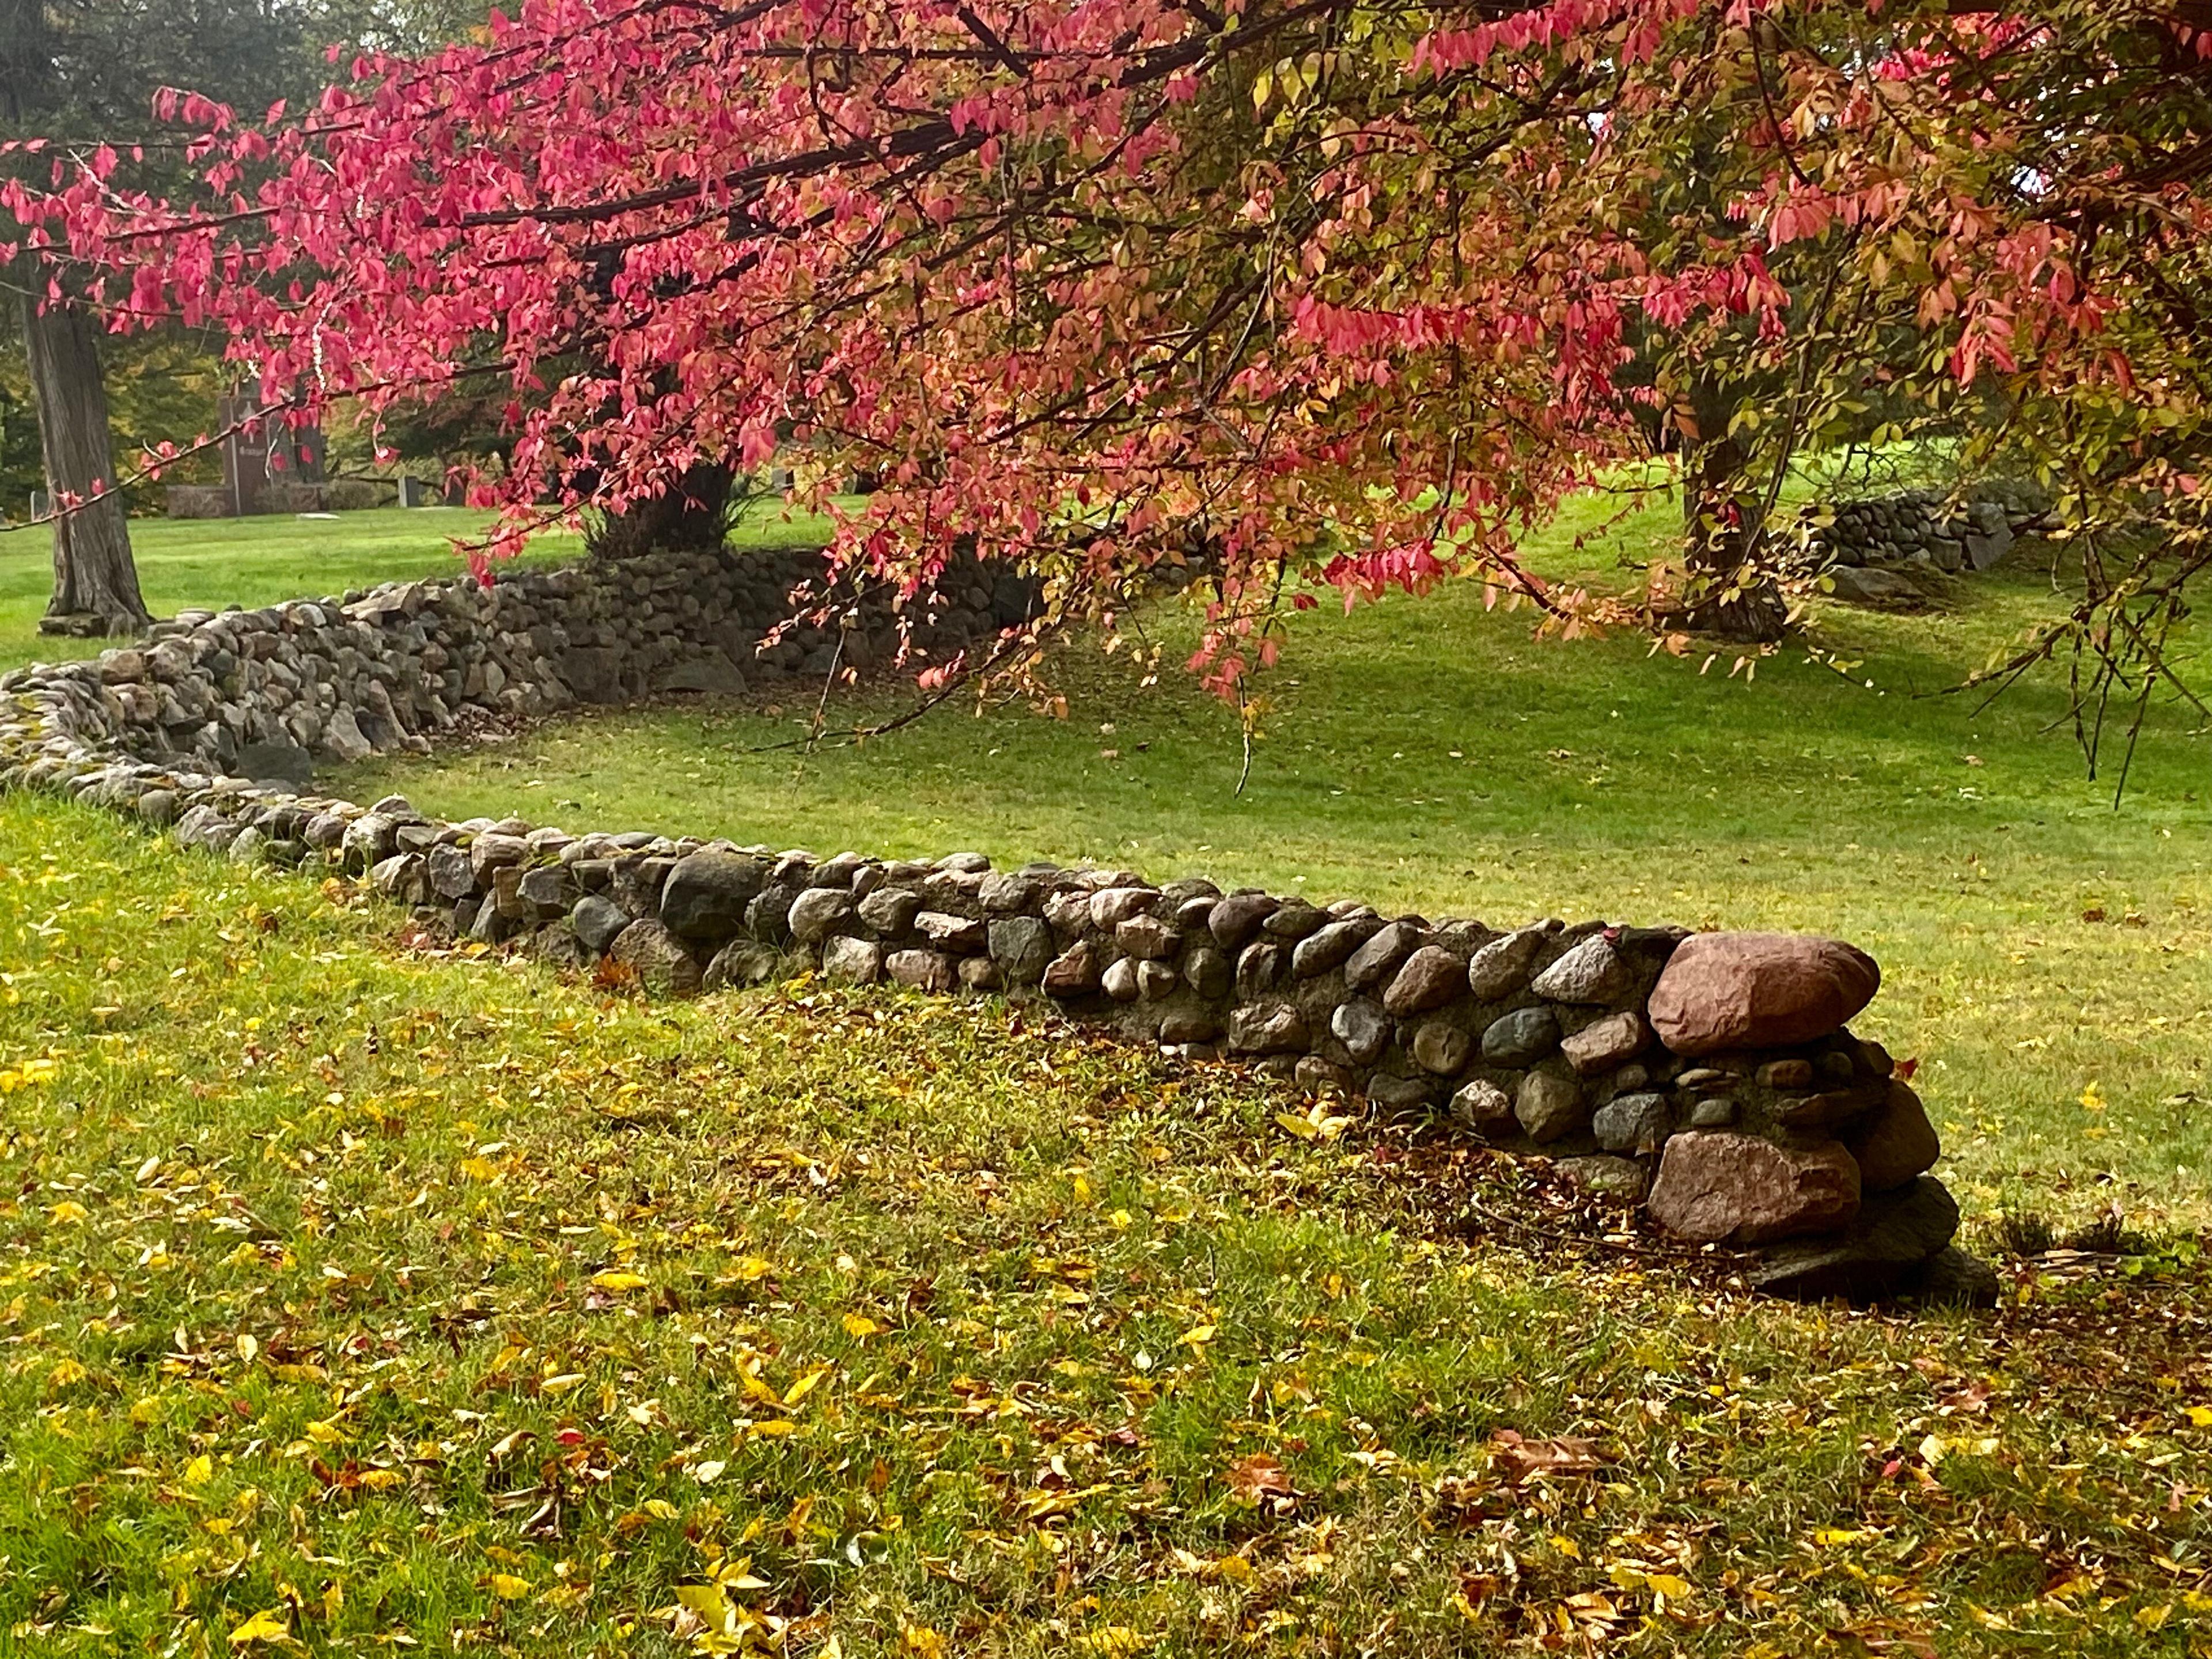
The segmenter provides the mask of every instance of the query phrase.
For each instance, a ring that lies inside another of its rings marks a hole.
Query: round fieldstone
[[[921,895],[905,888],[884,887],[872,892],[859,901],[857,913],[861,921],[885,939],[898,939],[911,931],[924,903]]]
[[[1160,896],[1156,889],[1125,886],[1111,888],[1092,895],[1090,902],[1091,925],[1103,932],[1114,931],[1123,922],[1139,915],[1148,914]]]
[[[1353,999],[1340,1005],[1331,1013],[1330,1031],[1343,1044],[1354,1065],[1370,1066],[1386,1049],[1392,1036],[1393,1024],[1379,1006],[1364,999]]]
[[[1261,932],[1268,937],[1290,944],[1304,939],[1329,923],[1331,920],[1328,911],[1300,901],[1294,901],[1280,906],[1261,921]]]
[[[1638,1054],[1649,1041],[1649,1030],[1642,1015],[1632,1009],[1604,1017],[1562,1039],[1561,1051],[1578,1074],[1589,1076],[1611,1070]]]
[[[1292,954],[1291,969],[1294,978],[1314,977],[1344,964],[1377,930],[1379,925],[1370,918],[1329,922],[1297,942]]]
[[[605,953],[623,930],[630,925],[632,918],[611,900],[593,894],[580,900],[569,915],[570,927],[580,943],[594,954]]]
[[[1579,941],[1535,977],[1530,987],[1532,994],[1552,1001],[1580,1006],[1614,1004],[1634,993],[1634,974],[1607,939],[1598,933]]]
[[[1362,992],[1386,981],[1407,957],[1424,942],[1424,929],[1403,920],[1385,925],[1357,947],[1345,962],[1345,982],[1347,989]]]
[[[1049,963],[1045,969],[1041,981],[1048,994],[1064,999],[1080,996],[1099,989],[1103,959],[1099,947],[1091,939],[1081,939]]]
[[[881,948],[875,943],[847,934],[825,939],[822,951],[822,969],[824,977],[836,981],[871,985],[882,977],[884,963]]]
[[[925,910],[916,913],[912,927],[938,950],[954,955],[986,950],[988,929],[981,920],[942,912]]]
[[[1785,1048],[1814,1041],[1840,1029],[1870,1001],[1880,984],[1879,966],[1863,952],[1835,939],[1808,936],[1742,933],[1695,934],[1678,945],[1653,988],[1646,1013],[1659,1040],[1677,1054],[1698,1055],[1727,1050]]]
[[[1646,1092],[1619,1096],[1596,1111],[1591,1127],[1600,1146],[1609,1152],[1648,1154],[1657,1152],[1674,1127],[1669,1097],[1662,1093]]]
[[[1557,1014],[1549,1007],[1535,1006],[1512,1011],[1491,1023],[1484,1030],[1480,1048],[1484,1060],[1492,1065],[1518,1067],[1533,1064],[1552,1052],[1559,1044],[1560,1034]]]
[[[1234,985],[1234,972],[1225,954],[1211,945],[1200,945],[1189,950],[1183,959],[1182,977],[1193,993],[1212,1000],[1227,995]]]
[[[1517,1126],[1513,1099],[1504,1090],[1488,1079],[1476,1079],[1467,1083],[1453,1095],[1450,1104],[1451,1114],[1456,1121],[1481,1135],[1492,1136]]]
[[[1473,1048],[1473,1040],[1469,1033],[1443,1020],[1429,1020],[1416,1028],[1410,1048],[1415,1060],[1424,1069],[1441,1076],[1453,1076],[1466,1067]]]
[[[987,947],[991,958],[998,963],[1007,983],[1016,986],[1038,983],[1054,953],[1050,930],[1043,921],[1032,916],[994,917],[987,927]]]
[[[1872,1194],[1903,1186],[1931,1168],[1941,1155],[1940,1140],[1917,1093],[1904,1082],[1892,1080],[1881,1106],[1866,1123],[1844,1138],[1844,1144],[1859,1166],[1864,1189]]]
[[[1296,1006],[1284,1001],[1250,1005],[1232,1010],[1229,1024],[1229,1044],[1233,1050],[1241,1054],[1264,1054],[1304,1051],[1309,1046],[1309,1032],[1304,1014]]]
[[[690,997],[702,990],[703,969],[673,932],[658,920],[642,919],[629,923],[614,939],[607,952],[614,961],[636,971],[640,983],[653,995],[665,997]],[[492,912],[495,907],[488,902],[483,911]]]
[[[1271,991],[1283,980],[1285,957],[1282,945],[1273,941],[1262,940],[1249,945],[1239,954],[1235,978],[1234,992],[1240,1000],[1249,1001]]]
[[[1267,894],[1255,892],[1232,894],[1218,901],[1210,909],[1206,927],[1224,950],[1240,951],[1259,931],[1262,923],[1279,907],[1279,902]]]
[[[1170,1010],[1162,1017],[1158,1035],[1163,1043],[1182,1045],[1211,1043],[1222,1034],[1222,1025],[1218,1018],[1209,1010],[1184,1008]]]
[[[1116,945],[1130,956],[1144,961],[1158,961],[1177,955],[1182,946],[1182,935],[1161,920],[1148,915],[1130,916],[1115,926],[1114,930]]]
[[[1139,995],[1142,1000],[1159,1000],[1171,993],[1179,984],[1179,976],[1176,969],[1167,963],[1156,960],[1145,960],[1137,963],[1136,976]]]
[[[816,945],[854,919],[855,909],[848,890],[836,888],[810,888],[799,893],[792,902],[787,918],[790,939],[802,945]],[[669,881],[672,889],[677,877],[672,872]],[[676,869],[680,872],[688,860],[679,863]],[[664,920],[666,915],[666,901],[664,897]]]
[[[1437,1082],[1431,1077],[1407,1077],[1379,1073],[1370,1077],[1363,1090],[1367,1097],[1376,1104],[1393,1110],[1410,1110],[1429,1105],[1436,1099],[1438,1091]]]
[[[1140,993],[1136,962],[1127,957],[1117,958],[1107,967],[1101,977],[1100,985],[1109,996],[1119,1002],[1130,1002],[1137,1000]]]
[[[1466,969],[1458,956],[1438,945],[1425,945],[1413,952],[1393,976],[1382,999],[1384,1009],[1395,1017],[1403,1018],[1439,1008],[1462,993]]]
[[[1515,1097],[1515,1114],[1524,1132],[1540,1145],[1558,1139],[1583,1127],[1587,1121],[1581,1086],[1573,1079],[1545,1071],[1534,1071],[1524,1076]]]
[[[952,990],[956,977],[954,964],[951,959],[939,952],[923,950],[907,950],[891,952],[884,961],[885,974],[891,981],[920,991],[942,993]]]
[[[1546,929],[1539,927],[1520,930],[1484,945],[1472,954],[1466,972],[1469,991],[1479,1000],[1497,1002],[1524,988],[1548,936]]]
[[[522,863],[528,855],[528,846],[520,836],[487,831],[477,836],[467,850],[473,871],[479,882],[487,882],[492,870]]]

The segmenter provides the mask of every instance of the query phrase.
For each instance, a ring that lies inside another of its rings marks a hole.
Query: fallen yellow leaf
[[[289,1626],[274,1610],[257,1613],[232,1631],[227,1639],[233,1647],[242,1647],[256,1643],[286,1640],[289,1638]]]

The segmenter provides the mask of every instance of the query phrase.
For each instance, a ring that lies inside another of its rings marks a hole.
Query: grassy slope
[[[2019,1265],[1998,1315],[1880,1318],[1748,1302],[1678,1261],[1588,1247],[1601,1220],[1548,1211],[1525,1178],[1362,1123],[1296,1136],[1273,1116],[1294,1103],[1213,1073],[1187,1076],[1002,1006],[793,988],[672,1006],[609,1000],[522,963],[414,957],[395,948],[391,914],[347,890],[179,854],[89,810],[15,796],[0,807],[0,1651],[62,1656],[488,1651],[557,1659],[727,1650],[666,1613],[683,1599],[785,1620],[794,1656],[1626,1652],[1790,1658],[1818,1651],[2178,1656],[2203,1651],[2212,1410],[2201,1279]],[[1587,1437],[1603,1463],[1517,1482],[1506,1432]],[[1492,1231],[1510,1214],[1585,1243]]]
[[[2212,1024],[2204,746],[2175,710],[2154,707],[2122,809],[2064,735],[2043,731],[2065,708],[2056,675],[2024,687],[1985,711],[1937,692],[2014,637],[2046,602],[2044,575],[2024,566],[1975,581],[1954,614],[1908,619],[1831,610],[1826,636],[1861,665],[1849,680],[1794,652],[1761,664],[1754,684],[1717,664],[1649,658],[1643,641],[1533,642],[1526,617],[1486,614],[1471,590],[1306,619],[1278,677],[1249,787],[1238,798],[1237,724],[1173,666],[1187,621],[1165,618],[1168,666],[1149,689],[1139,667],[1077,649],[1060,665],[1073,708],[1064,723],[1014,707],[970,718],[956,708],[866,748],[755,753],[805,726],[812,689],[789,686],[790,707],[604,714],[429,764],[378,764],[337,781],[358,799],[399,787],[424,808],[600,827],[640,827],[906,855],[970,847],[1015,861],[1039,855],[1124,862],[1160,878],[1186,871],[1508,924],[1542,914],[1834,931],[1875,951],[1889,979],[1863,1027],[1926,1065],[1922,1075],[1971,1210],[2023,1202],[2066,1213],[2169,1206],[2201,1221],[2212,1195],[2212,1115],[2202,1101]],[[1606,580],[1666,527],[1664,512],[1608,529],[1596,504],[1535,550],[1540,564]]]

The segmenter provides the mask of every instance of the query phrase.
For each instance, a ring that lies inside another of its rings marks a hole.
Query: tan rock
[[[1601,1073],[1634,1057],[1643,1048],[1650,1036],[1649,1029],[1643,1017],[1632,1009],[1606,1017],[1564,1038],[1559,1047],[1576,1073],[1586,1076]]]

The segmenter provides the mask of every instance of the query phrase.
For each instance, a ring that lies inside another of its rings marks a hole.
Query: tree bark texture
[[[133,562],[125,503],[118,495],[94,499],[116,482],[112,446],[94,318],[79,306],[43,299],[44,274],[33,265],[24,285],[23,327],[30,379],[41,436],[45,475],[56,515],[52,526],[54,588],[41,631],[89,634],[135,633],[150,622]],[[84,504],[64,509],[64,497],[73,497]]]

